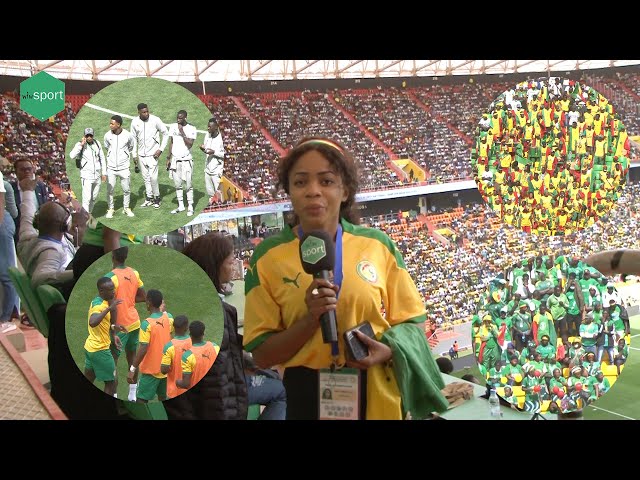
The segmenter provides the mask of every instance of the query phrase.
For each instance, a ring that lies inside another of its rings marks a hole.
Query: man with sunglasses
[[[102,148],[99,142],[94,139],[94,132],[93,128],[85,128],[82,140],[76,144],[70,153],[70,157],[76,160],[76,164],[80,169],[80,175],[82,187],[82,206],[88,213],[92,212],[99,193],[101,182],[106,182],[106,162]]]

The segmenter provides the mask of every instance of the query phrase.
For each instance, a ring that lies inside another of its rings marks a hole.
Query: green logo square
[[[21,82],[20,87],[20,108],[31,115],[43,121],[63,110],[65,106],[65,86],[63,82],[43,71],[32,77]]]
[[[301,245],[302,259],[305,263],[316,264],[320,260],[326,256],[325,245],[324,240],[309,235]]]

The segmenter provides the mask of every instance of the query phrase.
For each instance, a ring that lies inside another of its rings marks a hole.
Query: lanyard
[[[335,261],[333,269],[334,279],[334,284],[341,288],[342,278],[343,280],[342,249],[342,235],[343,231],[340,222],[337,229],[335,245]],[[331,347],[331,353],[335,364],[339,355],[339,349],[338,342],[332,342]],[[301,225],[300,225],[298,229],[300,240],[304,234]],[[340,288],[336,294],[336,298],[338,298],[341,290]],[[333,370],[334,365],[332,365]]]
[[[336,236],[335,261],[333,270],[334,274],[334,283],[340,287],[343,279],[342,249],[342,227],[339,223],[338,226]],[[340,289],[339,289],[335,297],[339,297]]]

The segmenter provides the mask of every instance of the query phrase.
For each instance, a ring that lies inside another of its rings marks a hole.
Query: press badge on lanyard
[[[359,420],[360,392],[360,370],[351,368],[343,368],[332,372],[330,369],[321,369],[319,372],[319,414],[318,418],[321,420]]]
[[[337,368],[338,358],[340,354],[337,342],[331,344],[331,355],[332,361],[331,368],[323,368],[318,373],[318,394],[320,398],[318,404],[320,411],[317,417],[321,420],[357,420],[360,408],[360,371],[356,368]],[[333,283],[339,287],[342,285],[342,225],[338,225],[338,229],[336,233],[336,256],[333,268]],[[300,227],[300,239],[304,233]],[[336,298],[341,294],[339,288]]]

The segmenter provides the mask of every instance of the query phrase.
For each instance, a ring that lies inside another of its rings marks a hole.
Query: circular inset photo
[[[66,168],[72,190],[87,211],[111,229],[142,235],[151,235],[176,229],[186,224],[205,207],[218,188],[223,168],[222,136],[212,115],[198,97],[181,86],[168,81],[152,78],[134,78],[117,82],[99,91],[81,108],[71,126],[65,150]]]
[[[486,378],[487,384],[514,407],[533,414],[556,413],[568,413],[580,410],[596,401],[610,390],[622,371],[629,354],[630,332],[629,318],[623,301],[614,284],[595,269],[575,258],[558,255],[532,258],[518,263],[506,271],[506,277],[500,276],[490,281],[473,317],[472,342],[480,371]]]
[[[614,107],[605,97],[589,86],[578,81],[556,77],[552,77],[522,82],[499,95],[479,121],[471,154],[471,160],[474,177],[483,198],[503,221],[526,232],[541,235],[567,235],[591,226],[611,210],[618,199],[628,175],[630,143],[627,131]]]
[[[66,317],[66,333],[68,346],[78,367],[89,381],[109,395],[116,395],[120,399],[144,403],[172,398],[179,395],[196,384],[207,372],[216,359],[223,333],[223,309],[217,290],[207,274],[191,259],[172,249],[147,245],[133,245],[115,250],[94,262],[78,280],[70,297]]]

